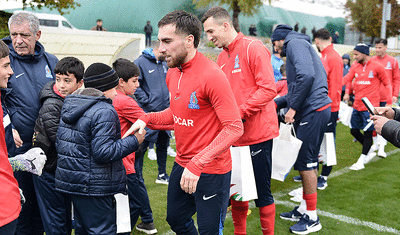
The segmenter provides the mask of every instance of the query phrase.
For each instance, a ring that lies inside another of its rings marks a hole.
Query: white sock
[[[328,176],[322,176],[322,175],[320,176],[324,178],[324,180],[327,180]]]
[[[307,210],[306,213],[310,218],[311,220],[316,221],[318,217],[317,215],[317,211],[315,210],[311,211]]]
[[[298,207],[297,211],[302,214],[306,213],[307,210],[306,201],[303,199],[300,204],[299,209]]]

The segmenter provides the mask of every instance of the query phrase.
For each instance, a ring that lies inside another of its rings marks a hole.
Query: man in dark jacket
[[[11,122],[20,136],[20,142],[22,139],[22,146],[16,149],[14,153],[10,153],[11,156],[24,153],[32,147],[32,139],[35,123],[41,104],[39,100],[39,94],[45,84],[54,80],[55,76],[53,71],[58,60],[55,56],[45,52],[44,47],[38,41],[41,35],[39,28],[39,20],[34,14],[27,12],[17,12],[11,16],[8,22],[8,26],[10,31],[10,36],[2,39],[6,43],[10,50],[10,56],[11,66],[14,72],[7,85],[12,90],[5,98],[5,103],[9,112]],[[17,234],[28,234],[30,235],[43,234],[44,231],[37,203],[33,181],[36,177],[29,173],[25,172],[16,172],[15,175],[27,201],[23,206],[20,216],[18,220]],[[13,145],[13,136],[6,135],[8,145]]]
[[[136,150],[144,138],[145,133],[132,135],[122,139],[119,119],[111,100],[117,96],[116,87],[120,79],[111,67],[102,63],[94,63],[85,70],[84,79],[85,89],[80,89],[65,98],[64,104],[61,113],[61,118],[57,134],[56,147],[58,155],[55,184],[59,191],[69,194],[74,206],[75,234],[116,234],[116,210],[114,194],[121,193],[127,193],[125,168],[123,164],[122,159]]]
[[[150,21],[147,21],[147,22],[144,28],[145,36],[145,46],[147,47],[151,47],[151,38],[153,31],[151,24],[150,26]]]
[[[373,122],[376,132],[384,137],[384,138],[397,147],[400,148],[400,110],[396,108],[384,107],[375,107],[375,109],[376,115],[371,116],[371,120],[373,120]]]
[[[275,48],[283,56],[287,56],[286,65],[288,89],[288,94],[275,100],[277,104],[278,108],[288,107],[289,109],[285,116],[286,123],[293,123],[297,136],[303,142],[294,167],[295,170],[299,170],[302,179],[303,193],[303,200],[300,205],[290,212],[279,214],[282,219],[300,222],[290,227],[290,232],[304,234],[319,231],[322,227],[316,212],[317,198],[317,175],[318,155],[325,130],[331,114],[330,105],[331,101],[328,96],[327,77],[326,73],[320,58],[312,46],[309,36],[292,31],[292,27],[285,25],[278,25],[272,35],[272,41]]]

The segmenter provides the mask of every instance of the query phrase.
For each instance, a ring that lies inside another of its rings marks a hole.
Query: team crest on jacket
[[[235,58],[235,62],[234,69],[236,69],[240,68],[239,59],[239,55],[237,54]]]
[[[392,69],[392,67],[390,61],[389,61],[386,66],[385,69]]]
[[[370,71],[369,74],[368,78],[374,78],[373,71]]]
[[[188,106],[189,109],[200,109],[199,104],[198,106],[198,101],[196,96],[196,92],[194,91],[190,96],[190,102]]]
[[[235,73],[241,72],[239,60],[239,55],[237,54],[235,58],[234,70],[232,70],[232,74]]]
[[[45,66],[46,77],[49,78],[53,78],[52,74],[51,73],[50,69],[48,65]]]

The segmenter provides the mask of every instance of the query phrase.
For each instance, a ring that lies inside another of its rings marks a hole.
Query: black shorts
[[[300,119],[295,121],[294,126],[297,138],[303,141],[302,145],[299,152],[297,159],[294,166],[294,169],[300,171],[306,171],[316,169],[318,165],[318,156],[320,148],[323,138],[325,131],[326,133],[327,125],[331,116],[331,111],[330,107],[321,111],[315,111],[308,114]]]

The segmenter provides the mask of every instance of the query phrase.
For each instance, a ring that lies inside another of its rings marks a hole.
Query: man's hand
[[[139,132],[137,132],[134,134],[136,137],[140,145],[143,141],[144,141],[146,133],[146,131],[145,129],[141,135]]]
[[[124,135],[122,138],[122,139],[128,136],[137,131],[140,135],[144,133],[145,133],[145,129],[144,128],[146,127],[146,123],[141,120],[138,119],[133,125],[132,123],[132,125]]]
[[[394,119],[395,112],[394,111],[391,107],[375,107],[375,113],[378,115],[385,117],[389,119]]]
[[[288,123],[292,123],[296,120],[294,120],[294,117],[296,113],[297,112],[293,109],[291,107],[285,115],[285,122]]]
[[[12,132],[15,144],[17,148],[21,147],[23,144],[23,143],[22,139],[21,139],[19,134],[17,130],[16,129],[12,129]]]
[[[380,134],[381,134],[382,130],[383,127],[386,122],[390,120],[389,119],[385,117],[376,115],[373,115],[371,118],[371,120],[373,120],[374,127],[377,133]]]
[[[198,181],[200,177],[192,173],[186,168],[185,168],[182,174],[180,183],[182,190],[183,190],[187,193],[191,194],[195,192],[196,190]]]

